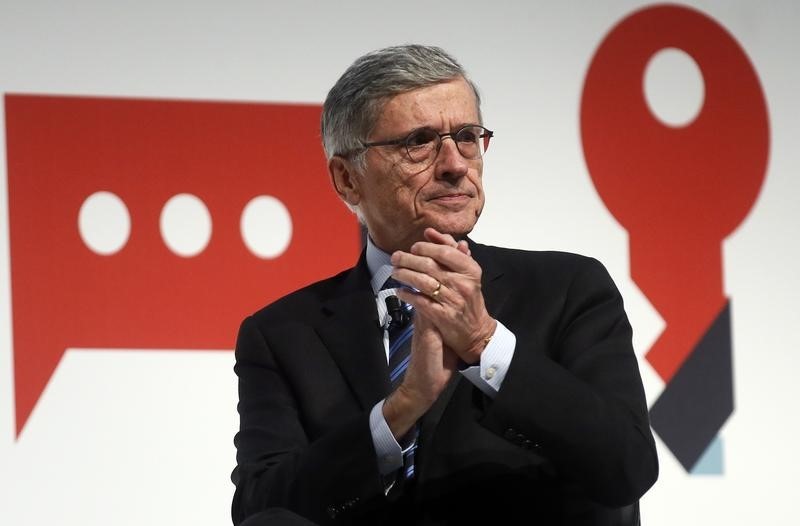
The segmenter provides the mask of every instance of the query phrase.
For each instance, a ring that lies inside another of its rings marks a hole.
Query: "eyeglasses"
[[[453,140],[460,154],[467,159],[480,159],[488,148],[490,140],[495,133],[479,125],[465,125],[455,131],[447,133],[441,133],[431,128],[425,127],[414,130],[405,137],[391,140],[371,142],[362,142],[362,147],[366,149],[378,146],[403,146],[412,162],[417,164],[428,163],[426,167],[433,163],[441,148],[443,139],[448,136]]]

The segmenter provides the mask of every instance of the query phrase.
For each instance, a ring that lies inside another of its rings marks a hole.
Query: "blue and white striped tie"
[[[403,324],[394,322],[390,323],[388,330],[389,336],[389,368],[391,385],[393,390],[401,383],[410,358],[410,352],[414,326],[410,319],[413,315],[413,309],[410,304],[405,303],[401,303],[400,308],[410,320]]]
[[[409,362],[413,332],[413,309],[411,305],[400,301],[395,297],[390,296],[387,301],[387,309],[391,317],[393,310],[395,315],[389,324],[388,330],[389,340],[389,373],[392,390],[396,389],[401,383]],[[403,446],[403,455],[405,478],[412,478],[414,474],[414,455],[417,445],[417,438],[418,430],[415,425],[400,441]],[[391,278],[386,281],[382,289],[401,288],[400,284]],[[392,301],[400,303],[396,308],[389,308],[388,306]]]

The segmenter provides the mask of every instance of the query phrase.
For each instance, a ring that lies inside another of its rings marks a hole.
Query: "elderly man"
[[[478,91],[459,64],[439,48],[411,45],[382,49],[359,58],[330,90],[323,109],[322,132],[332,184],[340,197],[356,213],[368,230],[367,246],[353,269],[294,292],[243,321],[236,348],[241,424],[236,440],[238,465],[232,477],[237,486],[233,504],[233,522],[283,515],[320,524],[637,524],[638,500],[657,478],[658,465],[643,392],[622,299],[604,268],[595,260],[567,253],[521,251],[480,245],[467,238],[485,205],[482,183],[483,156],[494,133],[483,126]]]

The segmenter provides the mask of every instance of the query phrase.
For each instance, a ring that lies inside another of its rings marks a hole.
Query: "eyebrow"
[[[469,126],[481,126],[483,125],[478,123],[472,122],[462,122],[450,128],[450,132],[442,132],[439,128],[432,126],[428,126],[428,125],[416,127],[404,133],[395,136],[395,139],[386,139],[390,141],[397,139],[403,139],[415,132],[422,130],[429,129],[441,134],[442,133],[452,133],[459,130]]]

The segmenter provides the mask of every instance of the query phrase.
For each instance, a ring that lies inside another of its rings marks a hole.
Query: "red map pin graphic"
[[[631,276],[665,321],[667,326],[645,356],[667,385],[650,409],[651,425],[687,472],[722,474],[722,444],[718,433],[734,410],[730,303],[723,288],[722,242],[745,219],[757,197],[766,173],[769,145],[769,130],[766,103],[756,74],[742,48],[726,30],[706,15],[690,8],[664,5],[644,9],[630,15],[613,28],[596,51],[586,77],[581,105],[581,128],[585,159],[595,186],[609,210],[629,233]],[[670,126],[659,121],[649,110],[643,87],[646,68],[653,55],[666,48],[676,48],[688,54],[701,69],[706,97],[696,118],[684,126]]]
[[[599,46],[587,72],[581,104],[581,131],[585,157],[594,185],[611,213],[629,232],[632,277],[666,322],[667,328],[646,356],[665,382],[670,380],[726,303],[722,279],[721,242],[744,220],[759,193],[766,173],[769,145],[769,127],[765,100],[756,74],[745,53],[732,36],[710,17],[688,7],[658,6],[637,11],[616,25]],[[701,69],[705,86],[705,100],[697,117],[686,126],[673,127],[663,124],[652,114],[645,99],[643,84],[646,65],[656,52],[666,48],[678,48],[691,56]]]
[[[360,248],[358,223],[330,188],[319,137],[320,106],[305,105],[201,102],[9,95],[5,99],[10,225],[13,334],[17,434],[21,432],[66,348],[207,349],[232,349],[240,321],[250,312],[296,288],[352,265]],[[104,256],[91,250],[79,233],[79,216],[83,203],[98,192],[110,192],[124,203],[130,215],[130,236],[118,251]],[[173,252],[162,237],[160,220],[166,204],[179,194],[192,194],[208,208],[212,227],[208,245],[189,258]],[[283,203],[291,218],[291,240],[283,253],[270,258],[249,249],[242,232],[243,213],[250,203],[265,196]]]

